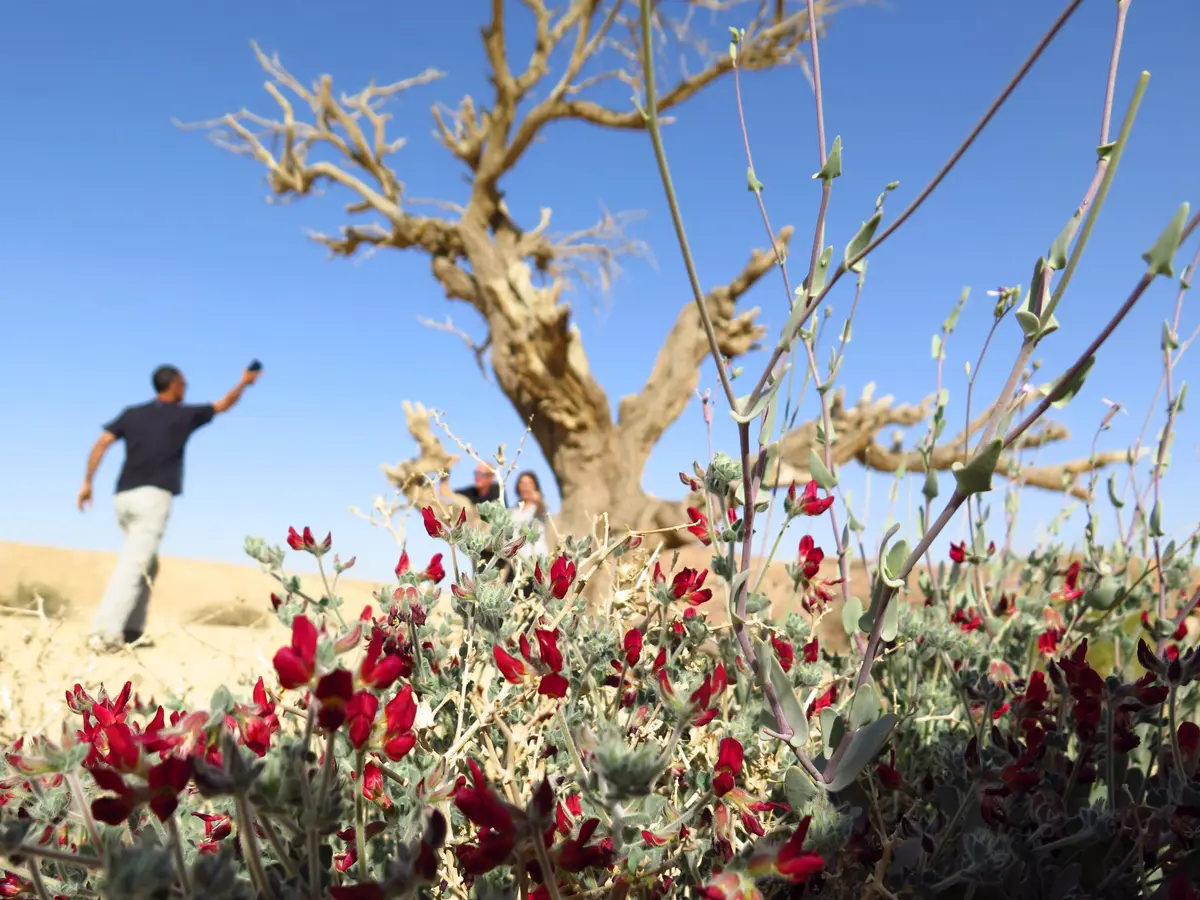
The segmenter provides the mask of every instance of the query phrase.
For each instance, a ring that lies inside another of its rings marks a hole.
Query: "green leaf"
[[[1148,275],[1174,277],[1173,260],[1181,242],[1183,230],[1186,224],[1190,208],[1189,203],[1183,202],[1153,245],[1142,257],[1148,266]]]
[[[839,134],[835,139],[824,164],[819,172],[813,175],[813,179],[820,179],[828,183],[842,174],[842,140]]]
[[[817,789],[812,779],[798,766],[792,765],[786,772],[784,778],[784,792],[789,805],[793,811],[803,810],[817,795]]]
[[[1107,483],[1109,499],[1114,508],[1121,509],[1125,505],[1124,501],[1119,498],[1116,491],[1116,473],[1109,475]]]
[[[746,414],[737,411],[744,408],[749,399],[749,394],[738,399],[738,410],[730,409],[729,413],[734,420],[742,424],[747,424],[762,415],[778,391],[783,381],[783,376],[791,366],[788,362],[780,373],[779,377],[769,376],[764,390],[752,408]]]
[[[964,287],[960,293],[960,296],[952,310],[943,324],[943,329],[948,333],[953,332],[956,326],[959,317],[970,295],[970,287]]]
[[[958,492],[966,496],[992,491],[992,479],[999,461],[1003,446],[1002,439],[993,439],[986,447],[978,451],[970,462],[953,470]]]
[[[863,601],[859,598],[853,595],[842,607],[842,623],[844,631],[847,637],[851,637],[860,631],[860,621],[864,612]]]
[[[1051,246],[1048,255],[1048,266],[1055,270],[1061,270],[1067,265],[1067,251],[1081,221],[1081,213],[1077,210],[1060,233]]]
[[[759,193],[763,191],[764,187],[763,183],[758,179],[752,167],[748,167],[747,172],[747,186],[748,190],[755,193]]]
[[[761,639],[758,643],[758,664],[761,677],[765,676],[763,680],[769,679],[775,691],[787,724],[794,732],[788,743],[794,747],[801,747],[808,743],[809,736],[808,721],[802,704],[796,696],[789,677],[784,671],[769,642]]]
[[[1024,336],[1027,340],[1031,340],[1039,333],[1041,326],[1040,321],[1036,315],[1025,309],[1018,309],[1014,314],[1016,319],[1022,330]]]
[[[887,741],[897,721],[896,716],[888,712],[853,735],[850,745],[844,754],[831,781],[822,786],[831,793],[839,792],[850,786],[867,766],[874,760]]]
[[[828,271],[829,266],[834,248],[832,245],[825,248],[820,255],[816,269],[813,274],[811,284],[806,284],[808,297],[815,296],[820,293],[824,286]]]
[[[855,690],[851,704],[849,715],[849,721],[852,728],[858,730],[870,724],[878,719],[882,713],[882,707],[875,688],[873,682],[869,680],[864,684]]]
[[[821,712],[819,717],[822,739],[822,755],[827,759],[831,758],[838,745],[842,740],[846,730],[846,720],[832,708],[827,708]]]
[[[901,540],[889,550],[884,566],[888,576],[894,580],[898,577],[909,554],[909,547],[906,540]]]
[[[831,491],[838,483],[836,476],[828,469],[814,447],[810,449],[810,473],[815,481],[827,492]]]
[[[1160,344],[1160,348],[1165,352],[1176,350],[1180,347],[1178,338],[1174,332],[1169,321],[1164,318]]]
[[[929,466],[926,470],[923,488],[922,489],[923,496],[931,503],[938,496],[939,490],[939,486],[937,476],[933,469]]]
[[[932,335],[931,352],[931,358],[935,360],[939,359],[942,351],[942,346],[943,344],[941,336],[937,334]]]
[[[861,260],[857,258],[866,251],[882,219],[882,211],[877,211],[865,222],[861,226],[844,250],[844,266],[851,271],[856,271]]]
[[[1051,405],[1059,409],[1065,408],[1081,389],[1095,362],[1095,355],[1087,359],[1083,365],[1072,375],[1070,379],[1062,383],[1061,389],[1058,385],[1050,392],[1053,394],[1061,391]]]
[[[1165,536],[1162,527],[1162,507],[1161,500],[1156,500],[1152,509],[1149,521],[1149,532],[1152,537],[1160,537]]]

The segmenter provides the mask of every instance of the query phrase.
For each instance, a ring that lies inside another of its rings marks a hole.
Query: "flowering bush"
[[[1143,75],[1118,139],[1107,141],[1113,82],[1108,83],[1098,167],[1079,210],[1035,267],[1031,288],[998,290],[992,327],[1013,316],[1025,339],[1002,393],[964,437],[952,494],[935,516],[938,479],[926,476],[919,542],[912,548],[889,528],[870,562],[871,595],[853,597],[847,577],[851,546],[864,532],[839,489],[828,403],[851,326],[848,318],[828,371],[819,371],[812,314],[840,278],[853,271],[862,290],[866,258],[928,194],[876,237],[886,192],[835,268],[821,241],[832,182],[841,174],[840,142],[821,152],[822,208],[812,262],[770,362],[749,395],[736,397],[724,362],[717,369],[738,431],[739,459],[719,452],[682,479],[699,497],[679,525],[712,551],[709,567],[664,571],[650,533],[628,532],[607,543],[571,536],[549,557],[518,554],[531,537],[499,503],[480,505],[478,522],[441,507],[421,510],[425,531],[447,547],[419,570],[402,554],[394,583],[349,621],[336,582],[348,567],[309,527],[287,532],[289,549],[316,558],[325,590],[311,597],[285,569],[286,550],[249,539],[246,550],[281,583],[270,603],[291,634],[245,699],[220,688],[204,710],[170,710],[122,691],[66,692],[78,724],[55,741],[39,736],[7,748],[0,776],[0,897],[206,898],[581,897],[760,897],[1195,898],[1200,877],[1200,727],[1195,723],[1200,659],[1187,623],[1200,598],[1190,579],[1199,537],[1164,543],[1160,484],[1183,393],[1170,376],[1184,349],[1177,337],[1184,282],[1162,343],[1167,413],[1148,487],[1134,490],[1127,531],[1120,512],[1128,500],[1109,483],[1120,539],[1099,541],[1094,475],[1086,493],[1090,521],[1082,551],[1072,554],[1053,535],[1023,557],[1012,550],[1018,486],[1005,495],[1006,533],[998,548],[980,502],[998,469],[1020,481],[1019,453],[1042,414],[1076,394],[1100,347],[1200,224],[1185,205],[1144,257],[1149,268],[1117,313],[1080,357],[1045,389],[1030,385],[1032,351],[1059,326],[1053,316],[1111,182],[1146,82]],[[791,356],[806,362],[820,399],[823,425],[806,480],[781,498],[783,524],[808,523],[789,570],[801,611],[772,622],[752,564],[754,535],[769,532],[773,501],[759,490],[773,455],[772,428]],[[646,119],[693,283],[698,284],[671,184],[655,106],[651,41],[645,39]],[[922,471],[946,422],[948,395],[940,384]],[[826,615],[840,618],[848,648],[827,646],[816,626]],[[939,374],[958,307],[933,342]],[[942,534],[954,517],[966,516],[969,539],[951,543]],[[1034,60],[1080,2],[1074,0],[1033,56]],[[931,565],[935,544],[949,552],[949,565]],[[825,558],[837,558],[839,577],[822,577]],[[643,29],[651,29],[650,0],[641,0]],[[729,46],[736,76],[741,34]],[[729,625],[708,614],[723,604]]]

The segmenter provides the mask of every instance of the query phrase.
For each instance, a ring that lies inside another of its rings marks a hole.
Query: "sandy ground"
[[[236,694],[246,693],[259,675],[271,676],[270,658],[289,638],[270,611],[269,595],[277,586],[272,578],[255,567],[186,559],[162,557],[146,632],[155,644],[110,655],[94,655],[85,644],[91,616],[115,563],[115,554],[0,542],[0,701],[0,739],[41,732],[56,736],[68,713],[64,694],[77,682],[92,692],[102,684],[113,694],[130,680],[142,699],[164,703],[175,697],[187,704],[204,704],[222,683]],[[773,599],[772,618],[793,609],[786,572],[777,564],[764,582],[765,593]],[[339,589],[353,615],[368,603],[378,584],[342,579]],[[682,553],[677,566],[706,567],[708,554],[698,547]],[[19,594],[26,602],[36,594],[45,599],[45,613],[16,609]],[[860,573],[852,582],[859,596],[866,596]],[[315,575],[304,579],[307,588],[315,588]],[[724,619],[713,603],[713,620]],[[827,625],[840,630],[833,615]]]

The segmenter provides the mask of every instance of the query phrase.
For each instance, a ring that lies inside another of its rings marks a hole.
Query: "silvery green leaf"
[[[869,680],[856,689],[852,698],[849,716],[849,723],[853,729],[858,730],[870,724],[878,719],[882,713],[881,705],[876,691],[873,682]]]
[[[862,224],[844,250],[844,266],[851,271],[855,271],[860,261],[858,257],[866,251],[882,219],[882,211],[876,211],[867,221]]]
[[[838,483],[837,476],[828,469],[815,448],[810,448],[810,473],[813,479],[827,492],[832,490]]]
[[[1087,376],[1096,361],[1094,355],[1087,359],[1083,365],[1072,375],[1070,379],[1063,382],[1061,387],[1057,386],[1050,392],[1059,394],[1051,405],[1059,409],[1066,407],[1082,388]]]
[[[817,789],[812,779],[798,766],[792,765],[786,772],[784,778],[784,793],[790,807],[796,811],[803,810],[817,795]]]
[[[1148,274],[1155,276],[1162,275],[1170,278],[1174,275],[1173,260],[1182,239],[1182,233],[1187,221],[1190,205],[1184,201],[1152,247],[1142,257],[1148,266]]]
[[[1077,210],[1051,245],[1048,255],[1048,264],[1051,269],[1061,270],[1067,265],[1067,251],[1081,221],[1081,213]]]
[[[876,757],[887,741],[897,721],[894,714],[887,713],[861,730],[853,734],[850,745],[841,760],[832,780],[823,786],[830,792],[837,792],[843,790],[855,781],[859,775]]]
[[[842,174],[842,140],[839,134],[835,139],[824,164],[819,172],[813,175],[813,179],[820,179],[827,183]]]
[[[966,496],[989,492],[992,488],[992,479],[999,461],[1004,443],[999,439],[993,439],[987,447],[977,452],[974,458],[965,465],[953,470],[953,474],[956,481],[958,492]]]
[[[796,696],[790,680],[784,671],[768,641],[762,640],[757,642],[759,675],[765,682],[768,678],[775,691],[787,724],[794,733],[788,742],[794,747],[801,747],[808,743],[809,736],[808,723],[803,706]]]

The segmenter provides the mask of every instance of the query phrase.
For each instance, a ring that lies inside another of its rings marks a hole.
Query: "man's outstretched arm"
[[[213,410],[218,414],[228,411],[240,400],[246,387],[255,383],[261,373],[261,369],[253,371],[248,369],[243,372],[238,384],[219,400],[212,404]]]
[[[92,482],[107,450],[118,438],[110,431],[104,431],[93,446],[88,459],[84,481],[77,498],[77,506],[82,512],[92,503]]]

